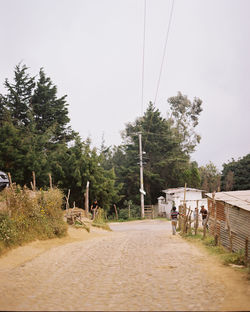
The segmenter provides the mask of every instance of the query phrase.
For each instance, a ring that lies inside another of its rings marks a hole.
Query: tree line
[[[191,155],[201,138],[196,131],[202,109],[202,100],[198,98],[191,100],[180,92],[167,100],[170,108],[165,119],[156,107],[150,102],[144,115],[127,124],[122,134],[122,143],[118,146],[106,146],[104,141],[100,150],[92,146],[90,139],[83,141],[77,132],[71,129],[68,109],[67,96],[58,97],[56,86],[41,68],[37,76],[31,76],[26,65],[19,64],[15,67],[13,81],[5,80],[4,85],[5,94],[0,94],[0,169],[10,173],[17,184],[29,186],[33,170],[36,174],[37,186],[43,188],[49,185],[48,173],[52,175],[54,183],[67,194],[69,188],[71,192],[71,203],[75,202],[77,206],[84,207],[84,194],[87,181],[90,181],[90,200],[98,199],[101,206],[108,212],[114,203],[121,207],[128,201],[138,205],[140,201],[139,188],[139,151],[138,132],[142,133],[144,167],[145,203],[153,204],[161,194],[161,190],[171,187],[183,186],[185,182],[190,187],[201,188],[207,191],[215,191],[220,186],[224,189],[243,189],[250,186],[249,177],[245,175],[244,168],[249,167],[249,155],[238,161],[234,160],[228,164],[223,164],[224,168],[221,175],[212,163],[199,168],[197,163],[191,160]]]

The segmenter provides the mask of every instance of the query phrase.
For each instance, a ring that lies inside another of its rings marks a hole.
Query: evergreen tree
[[[144,165],[144,186],[147,194],[145,198],[145,203],[154,203],[164,188],[180,186],[183,170],[186,169],[189,163],[189,157],[186,153],[182,151],[180,139],[175,134],[170,121],[163,118],[158,110],[150,103],[147,110],[142,118],[137,118],[135,122],[127,124],[126,128],[123,134],[124,145],[116,150],[114,157],[114,167],[119,180],[124,185],[122,194],[139,205],[140,199],[139,190],[140,186],[138,158],[139,151],[138,132],[142,132],[142,138]]]
[[[43,133],[49,129],[53,130],[52,131],[52,137],[50,138],[50,142],[67,142],[73,139],[75,133],[72,130],[70,126],[68,126],[69,121],[68,112],[68,105],[66,101],[66,95],[60,98],[57,98],[57,88],[52,82],[50,78],[46,76],[43,69],[40,69],[38,81],[32,97],[32,110],[34,118],[36,125],[36,130],[38,134]]]
[[[23,129],[29,124],[30,120],[30,105],[31,99],[35,86],[35,77],[31,77],[27,72],[28,68],[24,65],[19,64],[15,67],[14,74],[14,82],[10,83],[7,78],[4,84],[8,92],[2,99],[5,108],[8,109],[13,125],[21,129]]]

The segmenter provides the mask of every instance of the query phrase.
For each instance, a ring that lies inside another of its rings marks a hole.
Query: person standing
[[[200,214],[202,215],[202,226],[204,227],[206,224],[208,213],[208,212],[205,208],[204,206],[201,206]],[[207,227],[208,229],[208,224]]]
[[[176,231],[177,223],[179,213],[180,212],[176,211],[176,207],[173,207],[171,211],[171,218],[172,230],[172,234],[175,235],[176,235]]]
[[[97,200],[94,200],[93,204],[91,205],[92,219],[93,221],[95,218],[98,207],[98,203]]]

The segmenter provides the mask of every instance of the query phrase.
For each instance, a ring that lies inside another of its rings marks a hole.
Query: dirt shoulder
[[[79,241],[86,241],[94,238],[112,234],[109,232],[98,228],[92,227],[89,233],[84,229],[77,229],[71,226],[68,228],[68,232],[67,236],[61,238],[57,238],[45,240],[37,240],[33,242],[27,244],[10,250],[6,253],[0,257],[0,267],[3,269],[13,268],[17,266],[21,265],[35,258],[50,249],[59,246]]]

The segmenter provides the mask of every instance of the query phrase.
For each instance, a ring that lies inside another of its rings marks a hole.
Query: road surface
[[[242,274],[222,265],[204,250],[187,242],[177,235],[172,237],[170,222],[159,220],[149,220],[111,224],[113,232],[85,241],[79,241],[51,248],[27,262],[10,267],[4,267],[0,269],[0,310],[38,310],[75,311],[79,310],[98,311],[156,311],[164,310],[179,311],[250,310],[250,293],[249,282],[242,279]]]

